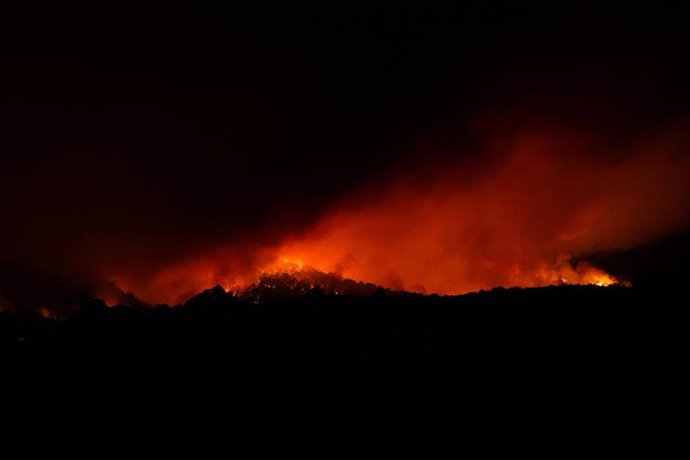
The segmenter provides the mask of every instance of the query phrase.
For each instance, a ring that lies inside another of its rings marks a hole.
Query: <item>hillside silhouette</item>
[[[65,320],[7,313],[0,314],[0,333],[6,350],[12,350],[8,365],[29,406],[76,418],[79,429],[98,433],[126,422],[129,430],[147,432],[151,427],[185,436],[192,419],[217,436],[231,424],[233,435],[283,436],[296,439],[342,437],[352,430],[379,438],[453,429],[453,423],[462,423],[466,434],[500,422],[517,429],[522,422],[536,420],[548,436],[562,436],[558,423],[577,424],[584,419],[591,429],[610,429],[611,418],[600,418],[602,410],[615,419],[616,431],[638,429],[650,417],[659,417],[659,405],[671,404],[679,384],[683,308],[659,293],[623,287],[565,286],[528,289],[501,289],[460,296],[429,296],[376,289],[366,295],[335,293],[334,287],[309,286],[291,276],[268,276],[241,295],[216,286],[177,306],[121,306],[109,308],[99,299],[90,300]],[[202,417],[210,409],[224,417],[217,423]],[[98,420],[98,430],[88,420]]]

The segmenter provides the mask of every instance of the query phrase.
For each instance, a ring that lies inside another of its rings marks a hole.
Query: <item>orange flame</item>
[[[217,283],[229,289],[254,282],[262,270],[273,272],[308,267],[391,288],[427,293],[458,294],[496,287],[525,287],[566,284],[590,284],[605,286],[623,282],[600,269],[582,261],[588,254],[630,248],[690,224],[690,186],[686,178],[690,167],[690,156],[669,142],[640,146],[640,151],[602,161],[589,150],[591,146],[577,140],[541,136],[522,138],[489,168],[449,167],[429,177],[413,177],[365,194],[365,200],[345,200],[304,233],[288,237],[275,247],[252,248],[251,266],[228,266],[229,261],[246,250],[235,244],[159,273],[145,286],[127,286],[128,279],[119,280],[124,288],[151,299],[166,294],[169,300],[177,300]]]

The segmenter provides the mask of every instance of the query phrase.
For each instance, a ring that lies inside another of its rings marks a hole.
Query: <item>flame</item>
[[[58,318],[58,317],[55,312],[50,309],[46,306],[45,305],[41,305],[38,310],[38,313],[42,316],[47,319],[53,319]]]
[[[325,217],[311,231],[284,241],[267,270],[276,271],[289,261],[358,280],[373,282],[390,288],[429,293],[458,294],[501,286],[531,287],[564,284],[581,284],[603,286],[629,283],[579,259],[590,253],[625,248],[659,235],[669,223],[687,222],[688,196],[683,176],[690,168],[689,158],[662,152],[631,155],[621,162],[598,164],[594,158],[583,158],[569,151],[552,154],[551,149],[562,146],[547,139],[527,139],[517,145],[496,170],[479,180],[461,170],[454,170],[431,180],[429,186],[413,187],[404,183],[396,185],[360,206],[348,206]]]
[[[690,156],[669,142],[641,144],[638,150],[602,161],[591,144],[570,137],[528,136],[518,139],[488,166],[452,165],[423,177],[403,176],[396,182],[380,185],[343,200],[305,231],[285,237],[276,244],[248,246],[235,242],[210,253],[168,268],[142,283],[123,276],[114,282],[144,298],[177,301],[218,283],[232,290],[254,283],[262,273],[292,272],[306,267],[390,288],[426,293],[459,294],[497,287],[532,287],[565,284],[588,284],[602,286],[627,283],[585,261],[589,254],[631,248],[690,224],[690,185],[687,180]]]

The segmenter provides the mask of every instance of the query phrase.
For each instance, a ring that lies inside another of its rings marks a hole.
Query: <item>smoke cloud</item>
[[[230,288],[254,282],[261,271],[276,271],[300,265],[393,288],[428,293],[456,294],[502,286],[539,286],[563,283],[610,284],[617,279],[587,262],[588,255],[630,249],[689,227],[690,221],[690,185],[687,180],[690,163],[686,140],[680,134],[665,132],[662,137],[626,143],[626,151],[606,151],[598,140],[567,133],[525,134],[486,146],[479,163],[459,160],[419,174],[409,171],[383,186],[369,186],[339,200],[312,225],[299,233],[286,232],[281,241],[271,245],[258,245],[248,242],[227,244],[192,261],[167,268],[145,282],[122,275],[116,282],[151,299],[177,300],[216,283]],[[280,226],[279,219],[269,225]]]
[[[645,8],[617,2],[562,2],[549,6],[516,2],[386,2],[378,4],[322,1],[288,2],[270,15],[262,5],[246,4],[229,11],[182,9],[75,11],[16,7],[1,16],[0,155],[0,309],[66,313],[90,295],[104,297],[109,304],[132,302],[131,293],[150,303],[177,303],[216,283],[229,288],[251,284],[261,272],[304,265],[392,288],[452,294],[497,286],[531,286],[564,282],[607,283],[618,275],[592,263],[600,254],[635,248],[688,227],[688,104],[687,11],[659,2]]]

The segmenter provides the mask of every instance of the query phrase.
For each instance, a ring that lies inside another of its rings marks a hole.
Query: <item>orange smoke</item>
[[[690,156],[673,142],[649,143],[623,155],[601,155],[588,143],[566,136],[526,136],[491,157],[491,167],[449,165],[424,178],[409,176],[380,190],[369,191],[363,200],[345,200],[307,231],[287,238],[277,246],[254,249],[251,266],[228,267],[228,260],[233,258],[232,246],[160,273],[141,291],[146,299],[168,293],[167,300],[177,300],[211,285],[240,286],[253,281],[261,270],[280,271],[286,266],[304,266],[391,288],[429,293],[458,294],[501,286],[531,287],[565,283],[608,285],[620,281],[585,261],[588,254],[631,248],[690,224]],[[127,280],[119,280],[127,289]]]
[[[392,288],[424,292],[461,293],[500,286],[539,286],[563,283],[610,285],[618,280],[585,262],[571,262],[592,253],[629,248],[687,224],[690,216],[688,176],[690,169],[690,158],[662,145],[644,146],[651,149],[629,155],[621,160],[600,161],[588,152],[581,152],[587,145],[574,146],[563,140],[534,137],[520,140],[497,167],[477,178],[472,171],[452,169],[428,180],[427,185],[413,187],[400,183],[358,208],[329,215],[307,234],[290,239],[277,249],[275,265],[288,260],[355,279],[373,282]]]

